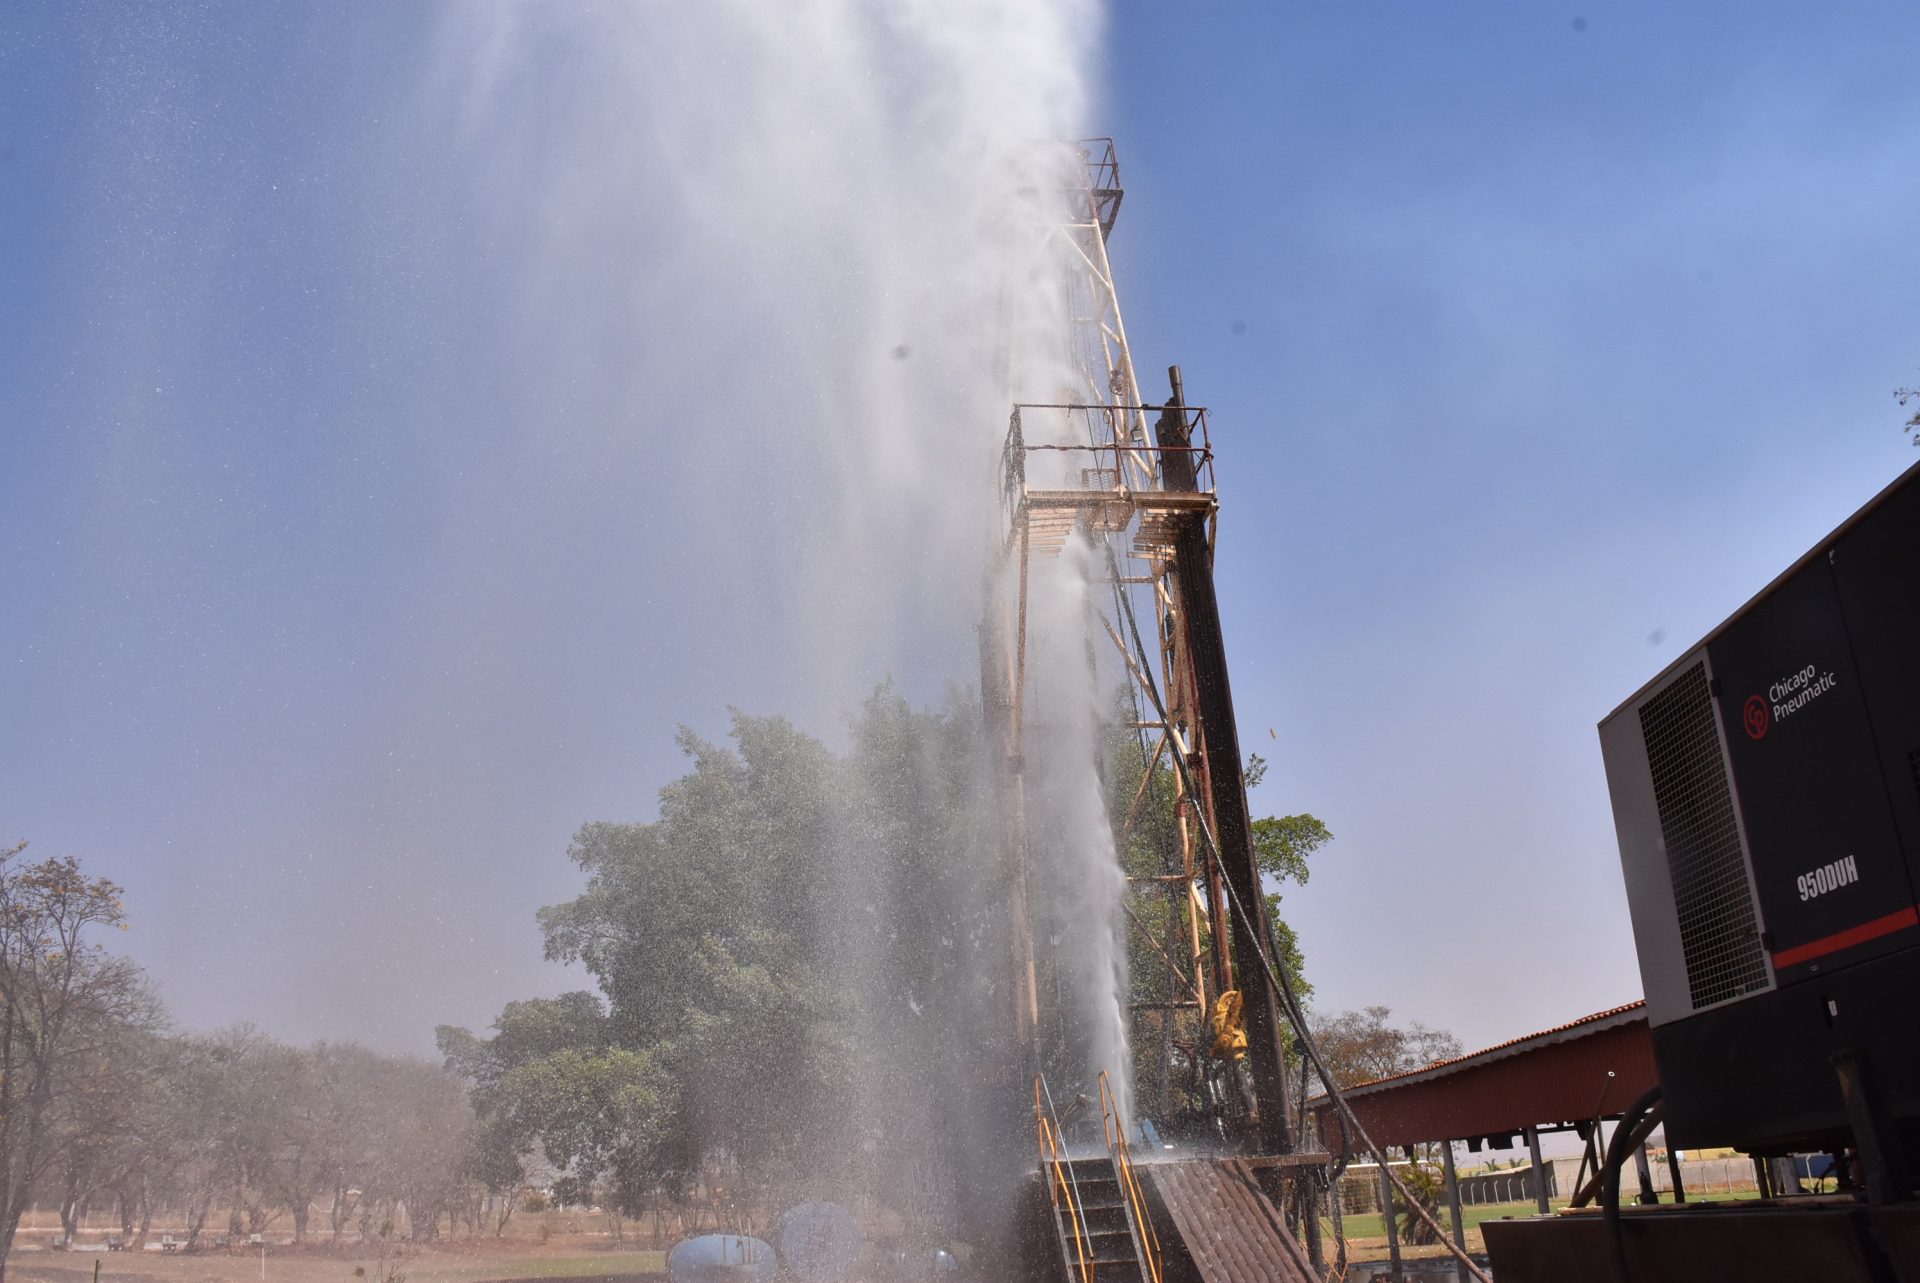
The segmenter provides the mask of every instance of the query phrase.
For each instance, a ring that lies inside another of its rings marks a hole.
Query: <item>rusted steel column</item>
[[[1234,914],[1230,935],[1235,979],[1242,995],[1254,1100],[1259,1115],[1254,1137],[1261,1151],[1288,1154],[1294,1148],[1287,1117],[1288,1095],[1281,1010],[1261,956],[1270,937],[1259,873],[1253,857],[1249,810],[1205,522],[1197,516],[1182,524],[1174,537],[1174,558],[1181,630],[1196,688],[1196,702],[1207,767],[1215,839],[1226,884],[1254,930],[1246,931],[1240,914]],[[1170,491],[1198,491],[1198,477],[1187,424],[1181,375],[1178,366],[1169,368],[1173,396],[1156,423],[1163,486]]]

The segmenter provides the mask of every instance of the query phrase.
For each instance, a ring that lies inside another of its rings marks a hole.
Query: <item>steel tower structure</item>
[[[1054,273],[1068,337],[1059,398],[1013,405],[1000,459],[1001,527],[981,646],[983,703],[988,733],[997,746],[1004,878],[1008,893],[1015,1042],[1037,1066],[1045,1036],[1043,978],[1049,964],[1031,926],[1028,889],[1033,867],[1027,812],[1033,677],[1029,663],[1030,592],[1036,563],[1059,556],[1077,534],[1091,549],[1101,596],[1098,644],[1129,690],[1140,779],[1114,836],[1130,885],[1124,909],[1129,955],[1152,963],[1133,968],[1129,1023],[1136,1064],[1151,1064],[1154,1082],[1139,1084],[1147,1113],[1167,1114],[1176,1087],[1249,1148],[1272,1155],[1291,1152],[1281,1003],[1269,979],[1270,928],[1252,848],[1248,804],[1211,569],[1218,513],[1207,411],[1187,403],[1177,366],[1165,404],[1148,404],[1136,376],[1107,247],[1124,195],[1113,142],[1097,138],[1081,143],[1063,199],[1038,230],[1039,250]]]

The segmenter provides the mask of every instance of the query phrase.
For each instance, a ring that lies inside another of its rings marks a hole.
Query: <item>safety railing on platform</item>
[[[1094,1262],[1089,1253],[1090,1235],[1071,1165],[1066,1158],[1058,1118],[1042,1075],[1036,1075],[1034,1083],[1035,1112],[1041,1175],[1046,1182],[1064,1251],[1067,1226],[1071,1226],[1072,1244],[1079,1267],[1081,1283],[1094,1283]],[[1063,1224],[1059,1214],[1063,1204],[1068,1214]]]
[[[1102,1070],[1098,1079],[1103,1126],[1107,1144],[1122,1190],[1131,1210],[1141,1256],[1146,1267],[1146,1275],[1150,1283],[1162,1283],[1159,1246],[1147,1205],[1135,1172],[1124,1119],[1120,1116],[1107,1073]]]
[[[1185,407],[1181,411],[1188,446],[1151,445],[1128,438],[1127,421],[1132,416],[1163,413],[1163,407],[1067,403],[1046,404],[1024,403],[1014,406],[1003,448],[1003,490],[1009,509],[1017,505],[1028,484],[1029,457],[1041,453],[1077,456],[1079,485],[1073,484],[1071,465],[1066,468],[1062,488],[1152,491],[1167,488],[1165,469],[1176,458],[1183,462],[1194,490],[1211,494],[1215,487],[1212,451],[1205,407]],[[1047,411],[1083,417],[1086,438],[1080,441],[1028,444],[1022,412]]]
[[[1101,137],[1080,140],[1077,147],[1085,172],[1090,217],[1101,226],[1102,236],[1110,236],[1123,195],[1113,138]]]

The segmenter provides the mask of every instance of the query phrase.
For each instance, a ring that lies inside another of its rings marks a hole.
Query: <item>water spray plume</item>
[[[1081,156],[1059,140],[1085,133],[1098,10],[1084,3],[880,6],[833,1],[788,7],[774,23],[758,5],[721,4],[679,9],[450,9],[423,94],[430,114],[483,181],[467,216],[516,251],[501,262],[512,305],[497,321],[515,368],[513,399],[528,411],[521,439],[563,452],[585,448],[630,481],[644,458],[670,511],[706,565],[745,580],[717,619],[693,609],[682,623],[744,635],[760,698],[815,726],[846,719],[889,674],[909,696],[973,680],[981,584],[1000,533],[995,471],[1009,405],[1085,397],[1085,355],[1070,324],[1074,276],[1046,232],[1066,194],[1087,184]],[[1057,961],[1059,1067],[1088,1091],[1100,1070],[1127,1083],[1126,977],[1117,916],[1125,889],[1103,797],[1101,742],[1111,718],[1111,674],[1092,662],[1098,557],[1078,541],[1037,573],[1031,595],[1032,929]],[[867,1158],[858,1180],[911,1179],[913,1131],[981,1131],[987,1119],[942,1119],[975,1051],[1008,1038],[1005,983],[976,1010],[973,1044],[946,1047],[953,1071],[935,1078],[881,1036],[893,1015],[857,1017],[852,1106],[840,1149]],[[859,790],[845,796],[835,844],[814,857],[829,903],[866,906],[868,921],[818,923],[836,936],[831,966],[849,994],[884,992],[889,911]],[[954,924],[993,916],[1005,889],[989,877],[964,883],[945,911]],[[980,840],[970,858],[992,862],[991,842]]]

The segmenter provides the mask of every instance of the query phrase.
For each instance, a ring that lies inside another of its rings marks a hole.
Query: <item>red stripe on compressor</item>
[[[1905,928],[1920,925],[1920,909],[1910,906],[1884,916],[1774,954],[1772,959],[1776,970],[1824,956],[1892,933]]]

